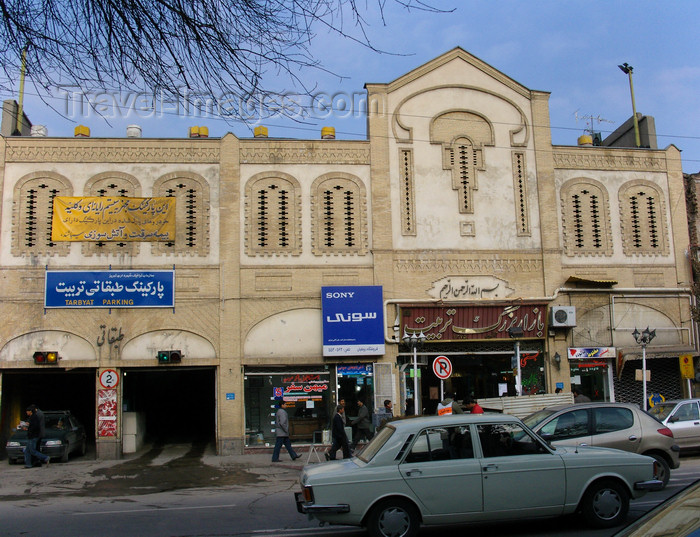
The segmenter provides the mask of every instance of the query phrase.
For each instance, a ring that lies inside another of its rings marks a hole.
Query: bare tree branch
[[[356,0],[0,0],[0,51],[4,76],[0,83],[0,90],[10,92],[20,70],[22,51],[26,48],[26,75],[45,98],[57,87],[73,87],[86,93],[95,90],[160,92],[167,97],[184,101],[206,94],[218,104],[224,100],[269,94],[263,82],[273,75],[284,78],[308,92],[300,73],[309,69],[328,72],[313,56],[309,47],[317,26],[380,53],[388,53],[374,47],[367,33],[368,21],[364,16],[374,8],[382,22],[387,1],[393,1],[404,9],[441,13],[451,11],[437,8],[422,0],[365,0],[376,4],[360,6]],[[231,110],[231,119],[240,119],[240,110]],[[266,102],[255,102],[264,111]]]

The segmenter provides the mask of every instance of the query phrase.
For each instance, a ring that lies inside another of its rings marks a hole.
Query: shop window
[[[53,201],[58,196],[71,196],[73,191],[69,181],[61,175],[51,172],[35,172],[24,177],[15,185],[14,194],[14,210],[12,251],[13,255],[20,256],[53,255],[66,256],[69,252],[70,243],[62,241],[54,242],[52,236]]]

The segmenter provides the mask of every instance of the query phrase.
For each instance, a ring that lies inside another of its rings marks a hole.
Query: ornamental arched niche
[[[469,110],[459,109],[459,103],[480,101],[482,109],[490,111],[488,123],[492,126],[495,122],[508,125],[508,141],[498,143],[506,143],[511,147],[525,147],[529,144],[530,130],[526,114],[514,101],[498,93],[479,87],[460,84],[447,84],[423,89],[413,93],[402,99],[393,112],[391,126],[396,143],[413,144],[414,136],[412,124],[426,116],[435,118],[447,114],[455,114],[453,118],[458,125],[461,121],[459,114],[464,114],[463,119],[477,119],[472,133],[478,128],[482,120],[487,120],[483,112],[475,112],[473,107]],[[410,113],[404,113],[409,106],[420,103],[420,108],[426,111],[423,116],[417,117]],[[463,125],[456,134],[465,134],[471,130]],[[488,145],[495,145],[495,136]]]
[[[53,200],[59,196],[73,196],[73,186],[68,178],[55,172],[49,171],[37,171],[24,176],[15,183],[13,197],[12,254],[16,256],[56,255],[61,256],[68,256],[70,249],[70,242],[53,242],[52,237]]]
[[[316,178],[311,186],[312,250],[315,256],[330,255],[366,255],[368,250],[367,206],[365,185],[357,176],[343,172],[331,172]]]
[[[613,256],[613,246],[608,192],[605,186],[597,180],[584,177],[570,179],[563,184],[560,191],[563,237],[565,254],[572,257],[583,256]]]
[[[263,363],[268,362],[278,364],[282,361],[299,358],[318,359],[322,357],[323,340],[322,333],[322,313],[321,309],[303,308],[284,311],[273,315],[262,320],[253,326],[244,338],[243,347],[243,355],[248,363]]]
[[[122,345],[121,360],[143,360],[155,363],[158,351],[163,350],[181,350],[183,364],[204,360],[214,360],[217,356],[216,348],[208,339],[198,334],[189,331],[176,329],[166,329],[162,330],[155,330],[136,336]]]
[[[22,334],[7,341],[0,350],[0,364],[16,364],[22,367],[33,363],[34,352],[41,350],[57,351],[60,358],[58,366],[65,366],[70,362],[77,362],[94,361],[97,357],[95,348],[91,343],[81,336],[65,330],[43,330]]]

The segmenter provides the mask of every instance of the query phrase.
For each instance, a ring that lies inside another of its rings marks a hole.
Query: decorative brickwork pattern
[[[209,239],[210,231],[210,196],[208,183],[204,178],[196,174],[188,172],[173,172],[162,177],[155,181],[153,191],[153,197],[176,197],[176,241],[152,243],[152,251],[154,255],[196,256],[208,256],[210,249]]]
[[[397,272],[423,272],[477,274],[486,274],[516,272],[520,273],[538,271],[542,270],[542,260],[537,258],[517,259],[500,259],[495,257],[490,259],[471,259],[466,256],[470,255],[466,251],[463,257],[450,259],[446,258],[435,258],[431,259],[420,256],[409,258],[397,258],[396,263]]]
[[[514,189],[514,193],[516,217],[517,233],[518,236],[530,236],[530,218],[528,205],[527,173],[524,153],[520,152],[513,152],[512,158]]]
[[[415,218],[415,197],[414,182],[413,151],[410,149],[399,149],[399,168],[401,196],[401,214],[402,234],[408,236],[415,236],[417,232]]]
[[[308,141],[276,143],[270,140],[262,141],[245,141],[241,142],[240,157],[241,163],[254,164],[267,164],[272,163],[285,164],[369,164],[370,158],[369,146],[365,143],[352,143],[328,140],[313,142]]]
[[[131,143],[124,141],[116,143],[98,139],[79,142],[68,140],[62,143],[54,139],[37,139],[7,145],[6,162],[71,162],[146,163],[218,163],[220,159],[220,140],[186,140],[169,142],[145,140]]]
[[[85,195],[100,197],[141,197],[140,185],[137,179],[131,175],[120,172],[105,172],[91,178],[85,186]],[[118,242],[106,241],[97,242],[82,242],[82,252],[83,256],[106,255],[138,255],[140,243],[131,241]]]
[[[288,255],[297,256],[301,254],[301,190],[298,181],[291,176],[281,172],[263,172],[252,177],[247,183],[245,192],[246,230],[245,240],[247,255]]]
[[[366,208],[366,194],[364,184],[358,178],[346,173],[325,174],[314,181],[311,194],[312,228],[312,252],[317,256],[330,254],[357,255],[366,255],[368,240]]]
[[[561,193],[563,238],[565,253],[569,256],[611,256],[613,252],[608,193],[602,184],[592,179],[585,178],[571,179],[562,186]]]
[[[71,196],[73,192],[72,186],[67,178],[53,172],[34,172],[20,179],[15,186],[13,199],[12,254],[16,256],[27,256],[50,255],[67,256],[70,249],[70,242],[54,242],[51,238],[52,229],[53,201],[56,196]]]
[[[624,254],[628,256],[661,255],[668,255],[668,233],[664,197],[662,191],[653,183],[643,180],[624,184],[619,192],[620,219]]]
[[[445,148],[443,155],[443,168],[448,169],[452,171],[452,188],[458,192],[459,196],[458,204],[460,213],[467,214],[473,214],[473,191],[478,189],[477,178],[477,170],[482,170],[484,169],[481,149],[475,149],[471,141],[468,138],[462,137],[455,140],[451,146]]]
[[[583,148],[579,149],[571,149],[564,151],[554,151],[554,166],[558,169],[593,170],[609,170],[666,171],[666,161],[665,154],[654,156],[647,155],[641,156],[633,156],[622,150],[616,152],[608,148],[599,151],[591,148]]]

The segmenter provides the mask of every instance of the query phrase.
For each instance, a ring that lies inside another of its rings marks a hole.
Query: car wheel
[[[70,451],[70,443],[67,442],[65,445],[65,448],[60,460],[64,463],[68,462]]]
[[[671,470],[668,464],[662,455],[653,454],[648,455],[656,460],[658,467],[658,472],[653,477],[658,480],[663,482],[663,487],[666,487],[670,479],[670,474]]]
[[[595,483],[590,486],[584,495],[581,506],[581,512],[588,523],[592,526],[598,528],[608,528],[622,523],[626,517],[629,509],[629,495],[624,486],[614,481],[604,480]]]
[[[87,441],[85,440],[83,440],[80,449],[80,454],[81,456],[85,456],[87,452]]]
[[[413,537],[417,535],[419,524],[419,518],[415,508],[409,501],[397,498],[383,501],[374,507],[369,515],[367,531],[371,537]]]

